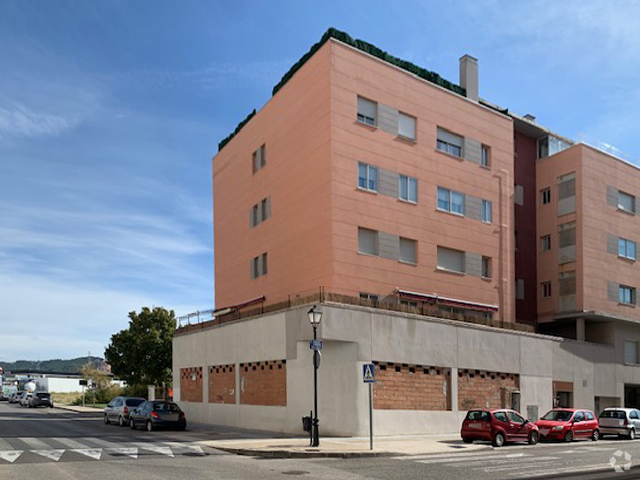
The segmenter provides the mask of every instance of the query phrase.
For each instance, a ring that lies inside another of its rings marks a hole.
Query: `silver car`
[[[625,436],[632,440],[640,430],[640,410],[632,408],[611,407],[613,408],[607,408],[599,415],[599,428],[601,436],[610,435]]]
[[[33,397],[33,393],[29,392],[23,392],[19,400],[19,404],[24,407],[28,407],[29,402]]]
[[[109,424],[113,422],[117,423],[121,426],[125,426],[129,424],[129,416],[131,411],[140,404],[146,401],[144,398],[136,397],[129,397],[119,396],[111,400],[104,410],[104,423]]]

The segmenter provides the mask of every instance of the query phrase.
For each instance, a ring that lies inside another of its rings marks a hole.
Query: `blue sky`
[[[636,1],[476,1],[472,2],[410,1],[183,1],[94,1],[2,0],[0,10],[0,360],[66,358],[88,354],[102,355],[111,335],[127,326],[127,312],[153,305],[174,309],[178,315],[214,306],[211,162],[219,140],[226,136],[248,112],[265,104],[279,78],[332,26],[458,82],[458,58],[466,52],[480,59],[480,96],[520,114],[533,113],[540,123],[572,139],[613,146],[630,161],[640,162],[640,3]]]

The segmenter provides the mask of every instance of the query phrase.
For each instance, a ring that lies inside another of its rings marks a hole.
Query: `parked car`
[[[20,390],[11,395],[9,398],[9,403],[13,404],[14,403],[19,403],[19,401],[24,391]]]
[[[27,405],[31,408],[42,406],[53,408],[54,404],[50,393],[44,392],[35,392]]]
[[[543,440],[548,439],[563,440],[567,442],[571,442],[575,439],[591,439],[596,442],[600,436],[600,432],[598,422],[593,412],[589,410],[579,409],[553,409],[539,419],[536,423],[540,431],[540,438]]]
[[[27,407],[29,402],[33,396],[33,393],[24,391],[19,400],[19,404],[24,407]]]
[[[130,411],[134,408],[145,402],[145,398],[135,397],[129,397],[119,396],[111,400],[104,410],[104,423],[109,424],[112,422],[117,422],[120,426],[124,426],[128,425]]]
[[[613,408],[606,408],[600,415],[598,421],[601,436],[610,435],[625,436],[632,440],[635,439],[637,432],[640,431],[640,410],[632,408],[624,408],[617,407]]]
[[[500,447],[506,442],[527,442],[533,445],[537,443],[539,438],[538,428],[535,424],[524,418],[518,412],[507,409],[490,410],[482,409],[469,411],[462,425],[461,432],[462,440],[466,443],[471,443],[475,440],[481,440],[490,441],[496,447]]]
[[[176,403],[168,401],[146,401],[133,410],[130,416],[129,421],[130,428],[133,429],[140,427],[146,428],[147,431],[151,431],[157,428],[170,428],[180,430],[186,430],[186,418],[184,413]]]

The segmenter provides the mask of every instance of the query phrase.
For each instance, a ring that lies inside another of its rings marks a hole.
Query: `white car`
[[[33,396],[33,394],[29,392],[24,392],[20,398],[19,403],[21,406],[26,407],[30,404],[29,403]]]
[[[640,410],[633,408],[610,407],[604,410],[600,415],[598,420],[600,433],[601,436],[610,435],[625,436],[633,440],[640,431]]]

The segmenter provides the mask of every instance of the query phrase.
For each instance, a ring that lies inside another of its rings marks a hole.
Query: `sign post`
[[[374,364],[363,364],[363,382],[368,384],[369,388],[369,409],[370,431],[370,450],[373,450],[373,417],[372,394],[372,386],[375,381],[375,373]]]

